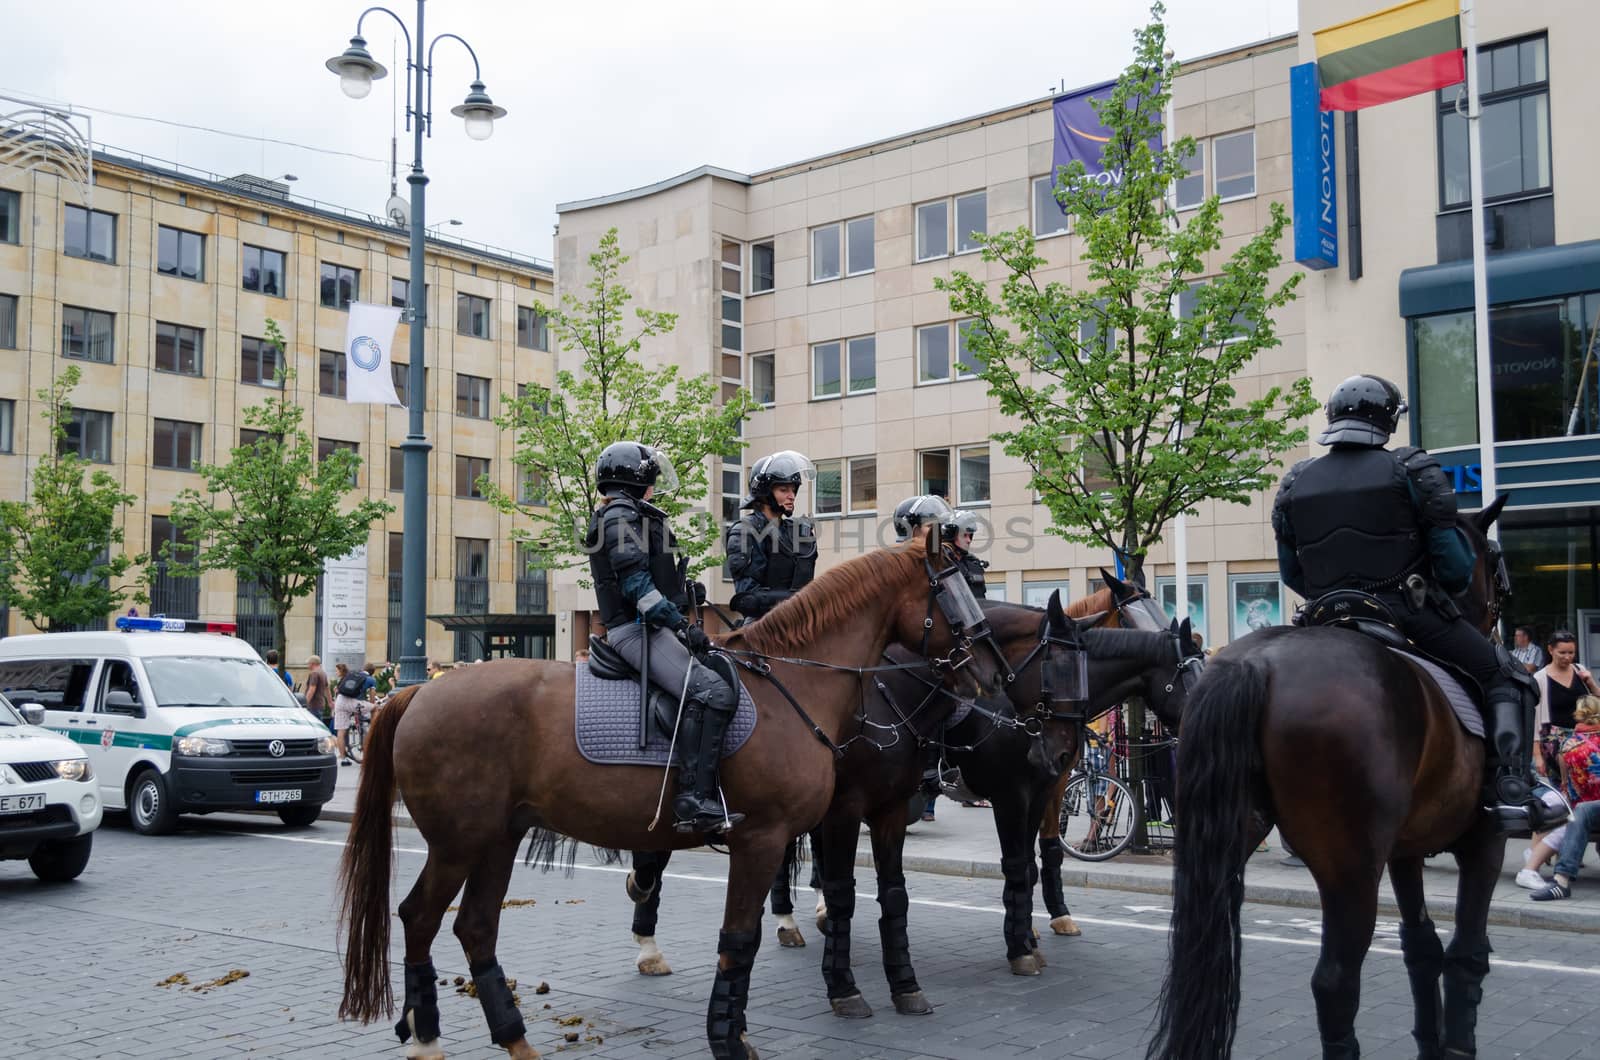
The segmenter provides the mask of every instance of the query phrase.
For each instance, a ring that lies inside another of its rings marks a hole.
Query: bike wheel
[[[346,733],[347,756],[358,763],[362,761],[364,750],[364,740],[365,730],[370,723],[363,722],[351,726]]]
[[[1070,782],[1064,793],[1060,818],[1061,839],[1068,853],[1077,859],[1096,862],[1107,860],[1123,852],[1131,842],[1137,805],[1132,793],[1120,780],[1105,774],[1094,776],[1080,774]]]

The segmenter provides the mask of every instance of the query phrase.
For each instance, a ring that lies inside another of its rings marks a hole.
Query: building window
[[[846,274],[853,276],[873,271],[875,267],[875,221],[873,216],[851,219],[845,223],[846,241]]]
[[[1094,301],[1095,314],[1086,316],[1079,322],[1079,361],[1087,361],[1098,345],[1101,352],[1109,352],[1117,348],[1117,334],[1113,328],[1101,328],[1105,313],[1109,304],[1107,299],[1098,299]],[[1179,317],[1185,316],[1185,296],[1191,292],[1182,292],[1179,296]]]
[[[981,250],[980,237],[987,234],[987,192],[977,192],[955,198],[956,253],[961,254]]]
[[[20,230],[20,195],[17,191],[0,190],[0,242],[15,244],[19,242]],[[0,627],[0,635],[4,635],[4,630]]]
[[[242,286],[245,290],[278,297],[285,296],[285,256],[283,252],[246,244],[242,249]]]
[[[64,305],[62,321],[62,356],[102,363],[113,363],[113,351],[114,316],[108,313]]]
[[[1241,132],[1215,138],[1212,142],[1212,156],[1214,172],[1214,192],[1224,202],[1253,196],[1256,192],[1255,165],[1255,130],[1246,130]]]
[[[838,397],[841,391],[841,371],[840,360],[842,344],[836,341],[812,346],[813,382],[813,398]]]
[[[485,539],[458,538],[455,542],[455,609],[457,613],[486,613],[488,609],[489,579],[489,542]]]
[[[526,467],[521,469],[518,502],[525,505],[544,507],[548,505],[548,496],[544,474],[538,468]]]
[[[1552,188],[1547,41],[1543,35],[1478,49],[1478,69],[1482,115],[1483,193],[1486,203],[1548,191]],[[1466,207],[1470,200],[1467,121],[1456,109],[1458,96],[1465,89],[1454,86],[1439,91],[1440,207],[1442,211]]]
[[[851,394],[873,392],[876,388],[876,336],[863,336],[847,340],[847,392]]]
[[[15,403],[14,399],[0,399],[0,453],[14,453],[14,425]]]
[[[203,265],[205,237],[201,234],[164,226],[158,226],[157,271],[162,274],[198,281],[205,279]]]
[[[203,332],[199,329],[157,321],[155,343],[155,368],[160,371],[193,376],[203,375]]]
[[[64,425],[65,432],[58,445],[58,451],[62,453],[74,453],[92,462],[111,463],[112,413],[78,408],[73,408],[70,420]]]
[[[917,350],[918,383],[937,383],[950,381],[950,334],[948,322],[919,328],[916,332]]]
[[[14,295],[0,294],[0,348],[17,348],[17,329],[18,297]]]
[[[347,367],[346,354],[340,351],[323,350],[319,352],[319,395],[345,398],[347,392]]]
[[[403,534],[390,532],[387,537],[388,551],[387,586],[388,590],[387,657],[392,660],[401,659],[405,650],[402,645],[403,549]]]
[[[1070,231],[1070,218],[1054,194],[1055,182],[1053,175],[1035,178],[1033,182],[1033,234],[1039,238],[1063,234]]]
[[[239,432],[239,448],[253,448],[264,441],[270,441],[281,445],[281,435],[252,429],[242,428]]]
[[[1227,326],[1219,330],[1226,333],[1214,334],[1209,327],[1203,337],[1221,343],[1236,341],[1245,336],[1251,326],[1247,312],[1241,309],[1233,314]],[[1199,308],[1199,302],[1205,297],[1202,293],[1209,285],[1203,282],[1195,282],[1187,289],[1178,293],[1178,319],[1187,320],[1193,317]]]
[[[970,347],[970,337],[982,326],[976,318],[956,322],[957,349],[956,356],[956,378],[967,379],[974,378],[982,371],[983,365]]]
[[[518,564],[516,572],[516,610],[518,614],[548,614],[548,572],[534,564],[534,551],[524,544],[518,548]]]
[[[394,277],[391,281],[391,307],[406,309],[409,305],[409,295],[410,283],[409,279]]]
[[[168,567],[171,562],[186,563],[193,560],[193,545],[166,516],[153,516],[151,520],[150,559],[152,577],[150,588],[150,614],[181,618],[198,618],[198,610],[200,579],[196,576],[180,576],[169,573]]]
[[[755,294],[771,292],[775,289],[775,244],[772,240],[753,244],[750,248],[751,260],[750,293]]]
[[[922,452],[918,454],[918,493],[939,496],[948,502],[951,498],[951,467],[950,452],[947,448]]]
[[[389,447],[388,474],[388,489],[392,491],[404,491],[404,450],[398,447]]]
[[[816,475],[814,482],[814,501],[815,513],[819,516],[836,516],[842,514],[844,489],[843,478],[843,462],[840,458],[815,461]]]
[[[949,227],[949,202],[944,200],[922,204],[916,207],[916,260],[920,262],[948,256],[950,252]]]
[[[812,282],[820,282],[837,279],[842,275],[842,254],[840,225],[834,224],[812,230]]]
[[[722,349],[734,353],[742,352],[743,325],[742,310],[743,274],[742,262],[743,249],[742,244],[726,239],[722,244],[721,285],[721,327]]]
[[[200,456],[201,424],[190,422],[156,418],[154,422],[154,440],[152,456],[152,466],[157,468],[194,471]]]
[[[864,336],[814,345],[812,349],[813,379],[813,399],[839,397],[842,391],[852,394],[872,392],[876,386],[875,336]]]
[[[409,407],[409,382],[410,376],[408,364],[391,361],[391,377],[398,400],[402,406]]]
[[[544,351],[549,351],[548,319],[545,313],[538,307],[517,306],[517,345],[522,348]]]
[[[490,299],[468,294],[457,293],[457,333],[461,335],[486,339],[490,337]]]
[[[1185,210],[1199,207],[1205,199],[1205,173],[1206,141],[1196,141],[1194,154],[1184,161],[1186,175],[1179,177],[1174,184],[1174,192],[1176,209]]]
[[[456,414],[465,417],[479,419],[489,419],[489,379],[457,372]]]
[[[248,384],[282,389],[284,384],[279,372],[283,361],[282,351],[265,339],[246,336],[241,339],[240,382]]]
[[[320,266],[320,302],[322,306],[344,310],[348,310],[352,301],[359,300],[359,270],[323,261]]]
[[[343,450],[359,455],[359,444],[355,442],[323,438],[317,438],[317,459],[319,463],[336,451]],[[359,465],[352,469],[349,481],[349,486],[356,487]]]
[[[750,366],[749,390],[755,401],[765,407],[772,407],[775,403],[775,355],[772,351],[750,355]]]
[[[275,648],[275,613],[273,603],[267,591],[255,577],[236,577],[236,613],[237,635],[256,649],[260,655]]]
[[[854,515],[875,514],[877,506],[876,456],[851,458],[848,462],[848,514]]]
[[[455,496],[459,498],[472,499],[483,499],[484,495],[479,484],[480,477],[488,474],[490,462],[488,458],[483,458],[455,455]]]
[[[989,448],[987,444],[925,451],[918,454],[919,492],[936,495],[957,506],[990,503]],[[952,466],[957,474],[952,482]]]
[[[114,262],[116,247],[116,215],[67,204],[65,208],[65,235],[62,252],[70,256],[105,262]]]

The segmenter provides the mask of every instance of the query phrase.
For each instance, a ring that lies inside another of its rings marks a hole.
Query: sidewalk
[[[998,844],[990,811],[939,799],[935,823],[916,822],[907,834],[904,861],[906,871],[1001,879]],[[1573,899],[1535,904],[1513,881],[1527,840],[1508,840],[1504,870],[1492,896],[1490,924],[1600,934],[1600,882],[1596,882],[1593,847],[1588,853],[1589,873],[1576,880]],[[1169,855],[1138,856],[1126,853],[1107,862],[1093,863],[1067,858],[1063,865],[1063,881],[1069,904],[1076,889],[1110,889],[1170,896],[1173,874]],[[1252,856],[1245,871],[1247,901],[1317,909],[1321,903],[1309,870],[1285,865],[1281,841],[1275,830],[1269,837],[1269,852]],[[1440,921],[1452,921],[1457,874],[1453,858],[1445,855],[1428,860],[1423,874],[1431,917]],[[343,767],[334,797],[324,808],[322,820],[349,821],[360,771],[357,767]],[[1399,915],[1386,881],[1379,892],[1379,915],[1388,919]],[[870,844],[864,830],[856,864],[871,868]],[[412,827],[402,805],[396,809],[396,824]]]

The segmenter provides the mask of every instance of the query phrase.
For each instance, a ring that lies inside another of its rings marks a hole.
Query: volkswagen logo
[[[273,739],[268,745],[267,750],[272,757],[282,757],[285,753],[286,748],[284,742],[280,739]]]

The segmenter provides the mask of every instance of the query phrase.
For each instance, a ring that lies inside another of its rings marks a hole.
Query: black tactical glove
[[[684,641],[689,650],[696,655],[711,649],[712,645],[702,626],[694,624],[688,626],[684,631]]]
[[[707,597],[706,586],[698,581],[689,583],[689,588],[694,605],[698,606],[702,606],[706,603]]]

